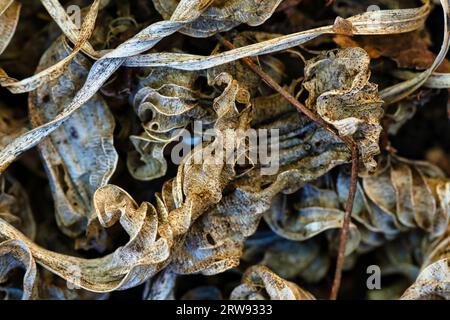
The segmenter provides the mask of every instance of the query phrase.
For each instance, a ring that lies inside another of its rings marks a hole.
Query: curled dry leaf
[[[167,163],[164,157],[164,150],[171,142],[176,141],[183,132],[182,129],[186,128],[192,121],[201,120],[203,125],[214,122],[215,118],[210,108],[213,102],[212,97],[194,89],[194,83],[199,79],[200,75],[193,72],[176,72],[176,76],[166,68],[158,68],[149,70],[149,74],[140,80],[138,89],[133,98],[136,112],[142,122],[143,127],[145,131],[140,135],[130,137],[135,149],[128,154],[127,164],[129,171],[137,180],[151,180],[166,175]]]
[[[422,265],[422,270],[415,281],[405,292],[400,299],[413,300],[450,300],[450,259],[449,255],[450,241],[450,227],[443,236],[436,240],[428,247],[427,254]],[[450,201],[450,195],[447,191],[446,198],[446,206],[449,207]]]
[[[397,157],[391,156],[384,167],[379,169],[374,176],[363,177],[356,196],[353,214],[353,218],[360,223],[371,232],[382,233],[389,238],[396,235],[401,231],[409,229],[419,228],[427,232],[432,239],[441,236],[447,229],[449,213],[446,197],[449,181],[439,169],[426,162],[412,161]],[[345,202],[348,193],[347,189],[348,177],[340,175],[337,182],[337,189],[341,203]]]
[[[450,13],[450,2],[447,0],[439,0],[443,11],[444,19],[444,35],[442,44],[439,52],[431,66],[424,71],[416,75],[415,77],[384,89],[380,93],[381,98],[387,103],[392,103],[397,102],[411,94],[427,82],[427,81],[433,73],[441,64],[444,60],[449,49],[450,37],[450,30],[448,24]]]
[[[442,259],[426,267],[420,274],[412,286],[408,288],[406,292],[402,295],[401,299],[408,300],[450,300],[450,265],[448,259]]]
[[[347,147],[338,137],[312,122],[305,116],[299,113],[285,100],[280,101],[279,94],[255,98],[253,107],[252,128],[269,130],[273,129],[279,130],[278,159],[279,168],[276,174],[266,175],[261,175],[261,168],[257,166],[238,179],[236,185],[246,185],[259,183],[264,186],[276,180],[281,174],[286,184],[286,193],[291,193],[295,191],[306,182],[314,180],[339,165],[350,162],[350,153]]]
[[[74,20],[69,15],[68,10],[62,6],[58,0],[40,0],[42,4],[64,34],[74,45],[78,43],[82,33],[79,28],[79,27],[75,25]],[[81,45],[81,50],[89,56],[93,58],[98,58],[102,56],[105,52],[97,52],[87,40]],[[99,0],[98,3],[98,9],[100,10],[106,6],[107,6],[110,0]]]
[[[49,299],[63,299],[68,300],[91,299],[104,299],[108,298],[108,294],[97,294],[83,290],[69,290],[76,285],[58,281],[54,275],[48,273],[44,270],[39,270],[31,251],[24,241],[18,240],[7,240],[0,243],[0,292],[4,300]],[[9,277],[17,267],[24,270],[23,280],[18,285]]]
[[[441,170],[426,162],[412,161],[397,157],[391,157],[389,165],[380,171],[376,177],[369,177],[363,178],[363,186],[368,200],[376,204],[382,212],[389,215],[394,218],[394,223],[401,229],[407,227],[411,228],[418,227],[428,232],[433,239],[443,234],[447,228],[449,216],[447,200],[448,195],[449,181],[445,176]]]
[[[264,211],[269,208],[272,198],[286,187],[287,180],[281,174],[278,180],[265,189],[248,186],[236,189],[231,193],[223,197],[222,201],[209,210],[205,212],[199,220],[195,222],[187,235],[183,250],[176,257],[177,262],[174,268],[181,273],[201,272],[206,275],[219,273],[238,265],[242,253],[244,240],[255,232]]]
[[[167,242],[163,239],[156,239],[158,220],[157,214],[151,205],[144,203],[138,208],[129,195],[119,188],[114,186],[106,186],[99,189],[94,196],[98,216],[106,227],[112,225],[120,219],[121,225],[130,236],[130,241],[124,246],[118,249],[113,253],[98,259],[84,259],[48,251],[36,245],[11,226],[7,222],[0,220],[1,239],[13,238],[22,240],[29,249],[32,255],[39,264],[66,280],[90,291],[99,292],[111,291],[115,288],[124,288],[144,282],[146,275],[156,274],[156,265],[168,257],[168,249]],[[123,210],[123,219],[119,213],[119,208]]]
[[[203,56],[190,54],[172,53],[150,53],[132,57],[131,55],[123,64],[134,67],[152,67],[163,66],[186,70],[198,70],[205,69],[220,65],[241,59],[245,57],[263,55],[288,49],[305,43],[325,34],[335,34],[334,25],[330,25],[282,36],[272,36],[268,40],[209,56]],[[401,33],[416,30],[422,26],[428,14],[430,9],[428,0],[422,7],[413,9],[393,10],[382,10],[378,12],[368,12],[348,18],[347,22],[352,24],[355,35],[379,34],[380,35]]]
[[[306,290],[300,288],[294,283],[282,279],[266,267],[256,265],[246,270],[242,279],[242,284],[235,288],[231,294],[230,299],[233,300],[310,300],[315,300],[314,296]]]
[[[331,51],[308,62],[305,68],[305,81],[303,85],[309,93],[307,106],[318,113],[324,120],[332,125],[337,129],[340,136],[353,136],[359,149],[363,163],[368,171],[374,171],[376,167],[374,156],[380,153],[378,142],[382,128],[380,122],[383,112],[382,106],[383,102],[379,97],[377,85],[369,82],[370,74],[369,66],[370,60],[369,55],[362,49],[357,47],[340,50],[336,52]]]
[[[173,14],[170,21],[164,21],[151,25],[143,30],[134,37],[123,43],[117,48],[111,52],[105,55],[94,64],[91,68],[85,83],[82,87],[76,94],[73,99],[53,120],[30,131],[18,138],[12,143],[2,150],[0,157],[0,166],[2,171],[21,153],[29,149],[41,141],[48,135],[55,130],[74,112],[86,103],[101,87],[107,80],[125,61],[124,57],[138,54],[151,48],[163,38],[176,32],[185,24],[196,19],[210,4],[210,0],[182,0]],[[80,36],[80,41],[78,46],[76,46],[74,52],[81,49],[81,45],[88,37],[93,26],[95,19],[85,19]],[[91,8],[89,17],[95,18],[100,0],[96,0]],[[26,80],[32,82],[35,80],[41,81],[47,78],[37,75]],[[50,70],[61,70],[60,65],[58,64],[51,67]],[[3,79],[8,83],[16,83],[4,75]],[[66,65],[71,59],[67,59],[60,62],[60,64]],[[43,74],[52,74],[48,69]],[[34,145],[30,144],[32,140]]]
[[[237,26],[243,22],[251,26],[256,26],[261,24],[270,17],[282,0],[270,0],[266,1],[250,0],[236,0],[226,1],[222,0],[220,1],[209,1],[212,3],[199,18],[183,27],[180,31],[185,34],[196,37],[207,37],[215,34],[219,32],[227,31]],[[169,20],[177,6],[179,1],[175,0],[152,0],[155,7],[165,20]]]

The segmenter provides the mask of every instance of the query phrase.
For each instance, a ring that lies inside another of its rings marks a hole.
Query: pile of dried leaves
[[[446,114],[450,85],[450,64],[446,59],[450,38],[450,1],[380,0],[93,0],[0,0],[0,297],[4,299],[310,299],[344,298],[385,299],[450,299],[450,128]],[[268,163],[252,162],[247,131],[278,133],[276,170],[267,173]],[[367,288],[368,269],[375,267],[381,272],[381,287]],[[177,163],[172,156],[181,144],[190,150]],[[216,161],[229,151],[240,156],[231,161]]]

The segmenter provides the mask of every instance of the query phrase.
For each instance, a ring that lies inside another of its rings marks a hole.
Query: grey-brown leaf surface
[[[319,56],[306,64],[304,85],[309,94],[306,104],[310,108],[314,110],[327,122],[336,128],[340,136],[353,136],[357,142],[363,163],[368,171],[373,171],[377,165],[373,157],[380,153],[378,145],[379,137],[382,129],[380,122],[383,112],[382,107],[383,101],[379,98],[377,85],[369,82],[370,74],[369,67],[370,59],[368,54],[360,48],[348,48],[336,53],[330,52],[323,56]]]
[[[269,269],[267,267],[255,265],[247,270],[243,275],[242,284],[236,287],[231,294],[230,299],[235,300],[263,300],[267,299],[274,300],[312,300],[316,299],[309,292],[302,289],[295,284],[279,277]]]
[[[448,61],[450,1],[382,0],[151,0],[74,0],[0,0],[0,299],[126,299],[139,297],[145,300],[271,300],[359,299],[450,299],[450,132],[448,120],[450,65]],[[378,279],[360,276],[379,269]]]
[[[81,235],[85,230],[88,222],[93,214],[92,200],[94,192],[100,187],[106,184],[114,172],[118,159],[113,143],[114,119],[106,103],[100,96],[96,95],[51,135],[38,146],[46,169],[55,204],[55,211],[57,223],[66,234],[73,237]],[[56,80],[50,81],[29,95],[29,111],[30,119],[34,127],[50,120],[71,100],[85,78],[91,63],[82,56],[78,56],[69,66],[66,72]],[[62,38],[58,38],[43,56],[38,67],[38,71],[52,65],[56,61],[64,59],[69,53],[69,48]]]

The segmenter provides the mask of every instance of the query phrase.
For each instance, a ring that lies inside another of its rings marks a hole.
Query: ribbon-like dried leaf
[[[206,69],[250,56],[257,56],[285,50],[302,44],[312,40],[322,35],[340,33],[336,30],[335,25],[330,25],[304,31],[284,36],[273,36],[268,40],[209,56],[202,56],[189,54],[171,53],[152,53],[128,58],[124,63],[128,66],[138,67],[139,66],[154,67],[163,66],[186,70],[195,70]],[[430,9],[428,1],[422,7],[413,9],[389,10],[382,10],[378,12],[368,12],[348,18],[346,22],[352,26],[352,31],[354,35],[368,35],[372,34],[379,35],[396,34],[416,30],[422,26]]]

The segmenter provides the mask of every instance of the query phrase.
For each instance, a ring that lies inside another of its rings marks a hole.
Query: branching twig
[[[352,153],[352,166],[351,179],[345,212],[343,224],[340,235],[339,247],[335,274],[330,299],[335,300],[339,291],[343,266],[345,258],[345,249],[353,207],[353,204],[356,192],[356,186],[358,174],[358,149],[356,144],[351,137],[340,137],[331,126],[301,103],[293,96],[276,82],[273,78],[258,67],[249,57],[242,59],[251,70],[258,75],[273,89],[305,115],[320,126],[336,135],[348,146]],[[220,35],[216,35],[217,39],[225,46],[229,49],[235,49],[234,45]]]

